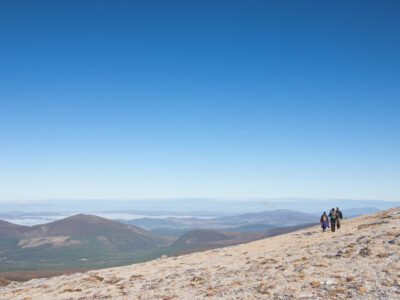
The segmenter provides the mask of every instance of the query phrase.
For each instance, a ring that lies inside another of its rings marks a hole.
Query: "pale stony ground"
[[[343,221],[342,229],[334,233],[330,232],[322,233],[318,226],[287,234],[240,245],[201,252],[178,257],[165,258],[129,266],[87,272],[44,279],[37,279],[22,283],[16,283],[0,289],[0,299],[177,299],[373,299],[400,299],[400,207]]]

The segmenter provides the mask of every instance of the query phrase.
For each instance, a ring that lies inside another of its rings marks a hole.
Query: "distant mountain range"
[[[193,198],[191,199],[163,199],[153,200],[149,199],[141,200],[137,199],[127,200],[120,200],[116,199],[102,200],[97,199],[89,200],[74,200],[70,199],[67,201],[32,201],[10,202],[0,201],[0,218],[4,220],[6,214],[12,216],[16,214],[26,213],[31,215],[35,214],[43,216],[43,212],[48,212],[50,216],[56,214],[72,213],[71,215],[77,212],[91,214],[106,213],[110,212],[117,213],[126,213],[145,216],[158,217],[168,215],[173,216],[216,217],[238,215],[244,212],[249,212],[253,213],[265,210],[287,209],[292,210],[315,214],[319,214],[323,211],[338,206],[343,210],[352,208],[375,207],[379,209],[385,209],[400,205],[400,201],[365,200],[343,199],[321,199],[299,198],[259,199],[226,200]],[[111,219],[113,217],[103,215]]]
[[[144,218],[129,220],[119,220],[119,221],[144,228],[153,233],[175,236],[180,236],[188,231],[202,229],[210,229],[223,231],[246,232],[263,232],[272,228],[297,225],[315,223],[319,221],[319,216],[312,214],[289,210],[275,210],[273,211],[267,211],[256,213],[247,213],[236,216],[204,219],[206,218],[166,218],[162,219],[154,218]]]
[[[117,204],[113,210],[102,210],[100,205],[94,202],[91,211],[83,210],[79,210],[79,205],[73,210],[58,211],[56,206],[52,207],[44,206],[40,212],[29,205],[26,207],[20,205],[20,210],[11,210],[13,205],[5,207],[0,202],[0,218],[15,224],[32,226],[34,225],[47,223],[80,213],[93,214],[105,218],[124,221],[128,220],[150,218],[147,224],[143,219],[143,227],[140,223],[139,227],[147,228],[150,222],[156,224],[154,219],[163,220],[167,219],[171,220],[176,219],[188,219],[192,218],[199,219],[205,219],[226,217],[230,218],[240,214],[231,211],[227,208],[236,207],[242,212],[253,213],[258,213],[261,211],[273,212],[279,209],[271,209],[277,205],[268,205],[268,210],[264,207],[260,206],[256,207],[251,203],[247,203],[226,202],[219,201],[219,204],[224,204],[227,209],[222,212],[217,210],[207,211],[182,211],[188,207],[182,204],[181,211],[165,210],[132,210],[128,209],[129,205],[125,210],[120,210]],[[355,216],[366,213],[377,211],[391,205],[395,206],[394,202],[389,203],[383,202],[378,205],[377,201],[360,201],[358,202],[349,200],[351,207],[347,201],[345,206],[343,201],[329,202],[324,201],[307,203],[290,201],[283,201],[277,206],[282,210],[299,211],[318,216],[324,211],[328,211],[332,207],[338,206],[345,212],[347,217]],[[257,226],[253,229],[253,225],[249,224],[249,228],[244,227],[240,230],[247,231],[260,231],[261,227]],[[184,232],[178,230],[174,235],[178,236]],[[264,231],[272,226],[264,227]],[[32,210],[26,211],[27,208],[32,208]],[[150,224],[151,230],[155,227]],[[173,209],[172,205],[169,209]],[[170,229],[174,229],[173,225]],[[169,228],[164,226],[161,227]]]

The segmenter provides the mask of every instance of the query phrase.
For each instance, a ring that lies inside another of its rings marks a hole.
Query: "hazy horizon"
[[[385,201],[338,199],[296,199],[252,200],[237,200],[233,201],[210,199],[179,199],[157,200],[148,200],[124,201],[125,200],[103,201],[93,200],[89,201],[69,202],[33,202],[20,204],[0,203],[0,220],[8,221],[15,224],[32,226],[51,222],[82,213],[120,221],[148,218],[157,219],[175,218],[180,219],[190,218],[203,219],[210,219],[222,217],[230,217],[250,213],[257,213],[268,211],[291,210],[315,215],[316,222],[321,213],[328,210],[332,207],[340,207],[346,217],[368,213],[397,206],[400,206],[400,201]]]
[[[13,202],[0,202],[0,212],[4,211],[60,212],[72,211],[77,212],[137,212],[162,213],[169,212],[182,213],[191,212],[200,214],[204,212],[209,214],[214,212],[218,214],[224,213],[229,214],[233,212],[255,212],[263,210],[288,209],[303,211],[317,211],[327,206],[339,206],[347,208],[378,207],[382,209],[400,205],[400,201],[392,201],[364,199],[336,199],[300,198],[256,199],[223,199],[201,198],[173,198],[168,199],[138,199],[134,200],[112,199],[84,199],[76,200],[72,199],[56,200],[29,201]]]

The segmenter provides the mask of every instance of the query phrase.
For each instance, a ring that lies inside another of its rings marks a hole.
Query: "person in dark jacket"
[[[330,219],[331,227],[331,231],[334,232],[335,232],[336,223],[337,217],[336,212],[334,208],[332,208],[329,215]]]
[[[341,225],[341,222],[343,218],[343,214],[342,213],[337,206],[336,210],[336,214],[337,218],[336,222],[337,226],[337,229],[340,229]]]
[[[328,217],[326,213],[327,212],[324,212],[321,217],[320,220],[321,226],[323,230],[324,233],[327,227],[328,229],[329,227],[329,222]]]

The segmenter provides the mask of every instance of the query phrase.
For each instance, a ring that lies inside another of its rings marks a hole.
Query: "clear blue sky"
[[[231,199],[297,197],[400,200],[400,1],[228,1],[0,1],[0,201],[17,201],[39,199],[126,199],[198,197]]]

